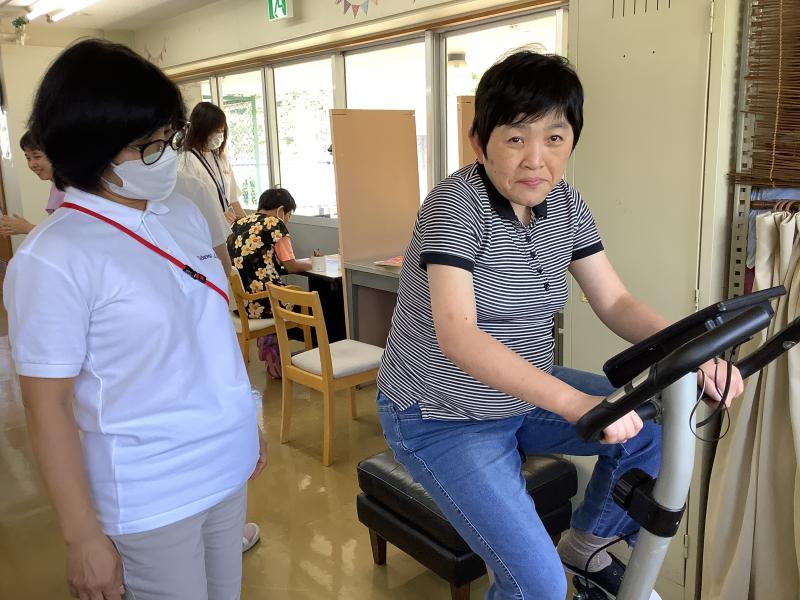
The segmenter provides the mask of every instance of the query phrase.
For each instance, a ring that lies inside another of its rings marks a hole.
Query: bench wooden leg
[[[374,563],[377,565],[384,565],[386,562],[386,557],[387,541],[376,533],[376,532],[370,529],[369,532],[372,552]]]
[[[457,586],[451,583],[450,585],[451,593],[451,600],[469,600],[470,596],[470,585],[469,583],[459,586]]]

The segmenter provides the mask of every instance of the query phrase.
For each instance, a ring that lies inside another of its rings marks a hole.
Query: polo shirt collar
[[[478,172],[483,182],[487,192],[491,206],[499,216],[505,219],[513,221],[517,221],[518,219],[512,208],[511,203],[508,199],[499,192],[489,178],[482,164],[478,163]],[[547,216],[547,198],[541,203],[533,207],[533,215],[535,219],[544,218]]]
[[[166,202],[148,202],[144,211],[140,210],[114,202],[100,196],[70,187],[66,191],[65,202],[71,202],[98,213],[117,222],[133,231],[138,230],[147,214],[151,213],[160,215],[170,212]]]

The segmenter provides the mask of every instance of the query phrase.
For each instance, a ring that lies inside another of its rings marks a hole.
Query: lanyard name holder
[[[223,212],[227,212],[229,205],[227,201],[227,197],[224,182],[224,178],[220,164],[215,155],[214,158],[220,178],[218,181],[208,161],[201,153],[194,149],[190,150],[200,162],[206,170],[214,183],[218,193],[218,196]]]
[[[170,262],[193,279],[198,282],[207,286],[221,296],[227,305],[230,302],[226,293],[212,282],[208,280],[206,276],[196,271],[191,267],[147,240],[132,231],[123,225],[112,219],[86,208],[70,202],[64,202],[61,207],[78,211],[102,221],[114,227]]]

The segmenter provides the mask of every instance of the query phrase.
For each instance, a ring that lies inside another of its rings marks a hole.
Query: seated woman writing
[[[295,259],[287,224],[296,208],[296,201],[286,189],[277,188],[266,190],[260,197],[257,211],[232,223],[232,233],[228,240],[228,250],[234,267],[240,275],[245,290],[250,293],[265,292],[267,283],[283,284],[280,276],[292,273],[300,273],[310,270],[311,262]],[[275,336],[266,336],[259,339],[260,358],[266,362],[271,376],[280,377],[280,364]],[[273,317],[269,300],[245,301],[247,316],[252,319],[263,319]]]

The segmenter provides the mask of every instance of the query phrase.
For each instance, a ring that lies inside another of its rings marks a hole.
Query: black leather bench
[[[394,458],[390,450],[363,460],[357,467],[359,484],[362,491],[357,498],[357,511],[359,519],[369,530],[374,563],[378,565],[385,565],[387,540],[449,582],[452,600],[465,600],[469,598],[469,583],[486,573],[485,563],[468,546],[439,510],[427,493]],[[521,467],[529,492],[533,498],[539,515],[546,529],[556,544],[562,532],[569,528],[572,509],[571,498],[577,493],[577,476],[575,466],[565,459],[549,455],[529,455]]]

